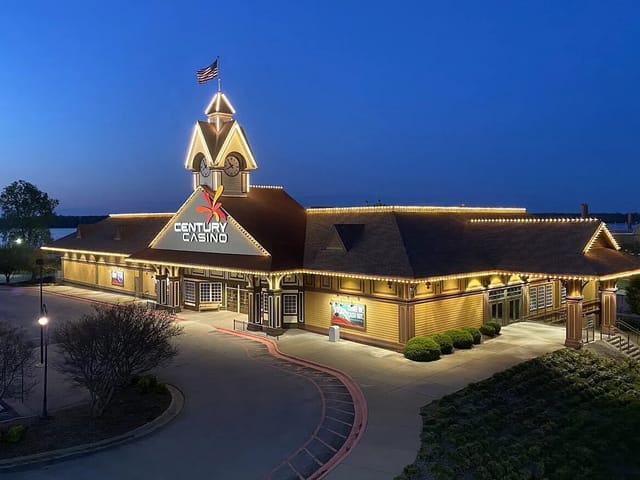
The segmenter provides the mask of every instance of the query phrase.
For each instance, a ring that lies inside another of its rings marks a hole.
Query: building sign
[[[267,253],[234,218],[223,207],[223,186],[221,185],[214,191],[202,186],[197,187],[190,197],[152,243],[151,248],[179,251],[243,255],[256,255],[263,256]],[[233,206],[232,201],[227,202]]]
[[[331,323],[333,324],[364,328],[365,326],[365,305],[354,303],[332,301],[331,304]]]
[[[124,272],[122,271],[117,271],[113,270],[115,271],[111,271],[111,284],[117,286],[124,287]]]
[[[197,242],[228,243],[227,224],[227,218],[225,213],[222,209],[222,203],[218,201],[223,191],[223,185],[219,185],[212,199],[207,191],[202,190],[203,196],[208,206],[198,205],[194,208],[196,212],[207,215],[205,221],[195,222],[191,222],[183,221],[174,223],[173,230],[180,234],[183,242]]]

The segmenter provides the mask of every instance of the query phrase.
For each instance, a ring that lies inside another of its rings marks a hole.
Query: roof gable
[[[150,247],[155,249],[185,251],[190,252],[241,255],[270,255],[268,251],[261,245],[225,210],[220,197],[223,190],[222,186],[215,192],[203,186],[198,186],[178,211],[151,243]]]

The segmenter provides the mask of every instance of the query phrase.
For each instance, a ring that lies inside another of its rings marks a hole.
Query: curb
[[[182,392],[177,387],[165,383],[172,397],[170,404],[162,414],[153,420],[130,431],[117,436],[94,442],[75,446],[63,449],[53,450],[4,460],[0,460],[0,473],[26,468],[43,464],[55,463],[125,444],[146,436],[161,428],[178,416],[183,409],[185,400]]]
[[[310,476],[308,480],[322,478],[335,468],[342,462],[359,442],[366,428],[368,417],[368,411],[365,396],[357,383],[346,373],[340,370],[292,355],[281,352],[274,340],[264,337],[260,337],[220,327],[214,328],[223,333],[240,337],[264,344],[273,356],[295,363],[328,373],[339,379],[347,388],[353,400],[355,415],[352,430],[342,446],[331,459],[326,462],[321,468]]]

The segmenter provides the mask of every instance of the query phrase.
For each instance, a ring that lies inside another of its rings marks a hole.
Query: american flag
[[[200,84],[204,83],[218,76],[219,71],[218,66],[218,58],[212,64],[202,69],[197,70],[197,77]]]

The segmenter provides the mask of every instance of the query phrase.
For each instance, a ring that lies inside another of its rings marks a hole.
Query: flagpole
[[[218,74],[217,78],[218,82],[218,92],[221,92],[221,84],[220,67],[220,63],[219,56],[217,56],[217,58]]]

